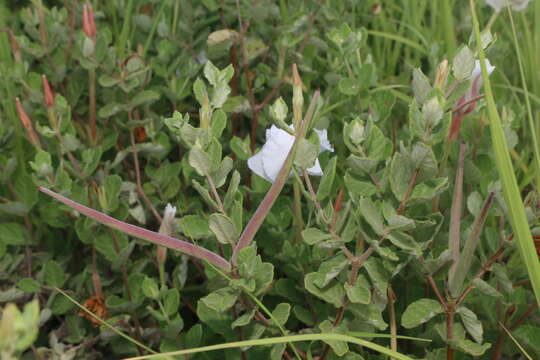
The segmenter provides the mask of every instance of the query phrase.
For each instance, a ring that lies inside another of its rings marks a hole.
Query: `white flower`
[[[493,8],[496,12],[500,12],[502,9],[508,5],[510,5],[512,10],[517,11],[522,11],[526,9],[530,0],[485,0],[486,3]]]
[[[473,80],[477,78],[479,76],[481,76],[481,69],[480,62],[481,61],[477,60],[475,62],[475,67],[472,72],[471,77]],[[488,59],[486,57],[485,62],[486,60],[486,66],[488,74],[489,75],[492,73],[495,68],[495,66],[492,66]]]
[[[477,96],[478,96],[479,91],[483,84],[482,80],[481,71],[480,60],[475,60],[475,66],[470,77],[472,81],[471,85],[468,91],[465,96],[464,100],[465,102],[470,100]],[[489,75],[495,70],[495,66],[492,66],[488,59],[486,57],[486,66],[488,74]]]
[[[290,151],[296,138],[287,132],[272,124],[271,128],[266,130],[266,142],[258,153],[248,159],[248,165],[251,170],[261,177],[272,183],[274,182]],[[327,130],[320,130],[314,129],[319,137],[320,147],[319,152],[328,151],[335,151],[327,139]],[[318,159],[316,159],[314,166],[306,170],[309,174],[315,176],[322,176],[323,172],[320,166]],[[291,126],[292,130],[295,127]]]
[[[176,212],[176,207],[172,206],[171,204],[167,204],[164,213],[161,225],[158,233],[169,236],[171,235],[173,226],[172,223],[174,219]]]

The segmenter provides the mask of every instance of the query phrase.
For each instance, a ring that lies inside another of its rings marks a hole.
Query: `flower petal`
[[[264,171],[263,164],[263,155],[262,150],[261,150],[253,156],[249,158],[247,162],[248,166],[254,173],[268,181],[272,181],[266,174]]]
[[[314,130],[317,134],[319,138],[320,146],[319,153],[325,151],[335,152],[334,151],[334,149],[330,143],[327,136],[327,131],[326,129],[322,130],[314,129]]]
[[[273,125],[267,132],[267,141],[264,145],[261,151],[263,168],[267,180],[274,182],[290,151],[294,142],[294,137],[285,131],[280,129]]]
[[[313,167],[307,169],[308,174],[314,176],[321,176],[323,175],[323,171],[321,167],[318,159],[317,158]]]
[[[481,61],[477,60],[475,62],[475,67],[471,75],[471,78],[474,79],[479,76],[481,76],[481,69],[480,62]],[[491,65],[492,64],[488,61],[490,60],[486,58],[486,66],[488,74],[489,75],[495,70],[495,66]]]

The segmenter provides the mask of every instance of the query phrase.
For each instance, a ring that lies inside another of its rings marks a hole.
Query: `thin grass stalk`
[[[153,20],[150,32],[147,37],[146,41],[143,48],[142,57],[145,58],[148,50],[151,44],[158,26],[159,22],[162,17],[163,12],[165,7],[169,2],[169,0],[161,0],[161,3],[157,13],[153,16]]]
[[[522,84],[527,112],[528,123],[530,128],[533,145],[535,166],[536,168],[535,174],[537,191],[540,191],[540,150],[537,138],[537,128],[535,127],[533,114],[529,96],[529,92],[524,69],[523,60],[517,36],[516,28],[511,9],[508,5],[507,9],[509,16],[516,53],[517,57],[520,76]],[[530,34],[526,38],[531,38]],[[527,30],[525,33],[529,33]]]
[[[494,156],[496,164],[501,180],[503,195],[507,206],[511,224],[514,232],[517,245],[519,252],[527,270],[536,299],[537,303],[540,309],[540,263],[538,259],[528,222],[524,206],[518,186],[501,122],[496,106],[486,65],[486,59],[482,44],[479,25],[476,13],[475,4],[475,0],[470,0],[470,5],[477,50],[479,55],[486,98],[488,115],[490,122],[490,126]]]
[[[260,339],[232,342],[221,344],[213,345],[190,349],[151,355],[138,356],[124,359],[125,360],[161,359],[169,356],[174,356],[198,353],[219,350],[249,346],[271,345],[289,342],[322,341],[341,341],[356,344],[395,358],[399,360],[412,360],[412,358],[397,352],[388,349],[375,343],[346,335],[329,333],[323,333],[319,334],[313,334],[297,335]]]
[[[455,30],[454,22],[454,18],[452,10],[453,4],[453,0],[441,0],[442,6],[442,10],[440,13],[441,17],[441,21],[443,28],[444,41],[446,48],[446,55],[451,58],[456,48],[456,40],[454,32]]]

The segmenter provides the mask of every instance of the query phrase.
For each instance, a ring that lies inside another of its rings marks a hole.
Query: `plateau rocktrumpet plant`
[[[493,8],[497,13],[501,11],[504,7],[509,6],[514,11],[524,11],[527,7],[530,0],[485,0],[486,4]]]
[[[295,137],[284,130],[272,125],[271,128],[266,130],[266,142],[258,153],[248,159],[248,167],[256,174],[273,184],[288,155],[294,143]],[[319,153],[326,151],[334,152],[334,150],[327,138],[327,130],[320,130],[314,129],[319,138],[320,146]],[[316,159],[314,166],[307,169],[308,174],[315,176],[322,176],[323,172],[320,166],[318,159]],[[294,124],[289,127],[294,131]]]
[[[470,76],[471,84],[465,95],[461,96],[455,105],[453,115],[451,127],[448,137],[448,139],[452,141],[457,139],[463,118],[470,113],[476,108],[480,90],[482,86],[482,79],[480,66],[480,62],[476,59],[475,67]],[[495,66],[492,66],[486,58],[486,63],[488,74],[490,74],[495,70]]]

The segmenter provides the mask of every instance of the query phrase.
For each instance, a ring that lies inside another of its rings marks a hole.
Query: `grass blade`
[[[64,291],[56,287],[53,288],[64,296],[83,311],[114,332],[118,335],[122,337],[143,349],[153,354],[157,354],[152,349],[139,342],[116,328],[103,319],[99,317],[89,310],[84,306],[71,297]]]
[[[211,351],[248,346],[270,345],[291,342],[316,341],[341,341],[356,344],[371,349],[399,360],[412,360],[412,358],[397,352],[388,349],[372,342],[345,335],[329,333],[322,333],[320,334],[313,334],[297,335],[251,340],[232,342],[208,346],[152,355],[147,355],[128,358],[123,360],[163,359],[170,356],[183,355]]]
[[[507,6],[507,8],[509,15],[513,38],[516,51],[517,59],[521,81],[523,87],[525,103],[527,111],[527,116],[531,134],[531,138],[533,143],[534,157],[536,168],[535,176],[536,180],[536,187],[537,191],[540,190],[540,150],[537,138],[537,133],[534,122],[531,105],[529,97],[529,92],[526,80],[523,62],[515,25],[512,13],[511,7]]]
[[[510,157],[507,143],[498,112],[495,103],[494,97],[486,66],[486,59],[482,44],[479,25],[476,13],[475,4],[475,0],[470,0],[470,5],[477,50],[479,55],[487,104],[488,115],[490,123],[493,151],[502,186],[503,194],[508,210],[512,227],[516,238],[517,246],[528,273],[535,295],[539,309],[540,307],[540,263],[538,259],[520,192],[518,187]]]

